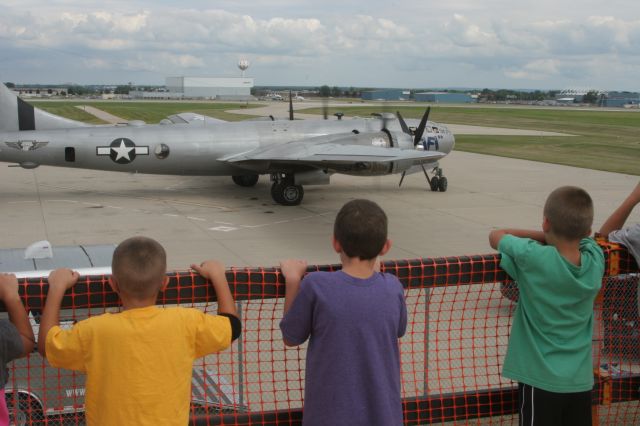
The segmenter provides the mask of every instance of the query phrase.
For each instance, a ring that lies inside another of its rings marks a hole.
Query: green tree
[[[114,94],[129,94],[129,92],[131,89],[132,88],[128,85],[120,85],[116,87],[114,91]]]
[[[331,90],[329,86],[328,85],[324,85],[319,88],[319,95],[322,97],[327,97],[331,96]]]
[[[598,92],[594,91],[590,91],[584,95],[582,100],[584,102],[582,103],[596,104],[600,98]]]

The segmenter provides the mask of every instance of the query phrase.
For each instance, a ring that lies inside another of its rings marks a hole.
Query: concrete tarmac
[[[133,235],[146,235],[157,239],[167,248],[169,269],[187,269],[190,263],[210,258],[220,259],[228,266],[274,266],[282,258],[303,258],[314,264],[337,263],[339,257],[331,250],[330,239],[335,214],[344,203],[355,198],[369,198],[380,204],[388,214],[393,248],[385,258],[393,259],[475,254],[491,252],[486,236],[493,227],[540,228],[543,202],[551,190],[562,185],[577,185],[586,188],[595,200],[596,212],[594,231],[638,182],[639,177],[557,165],[454,151],[440,163],[450,183],[446,193],[431,192],[422,173],[407,176],[402,186],[398,189],[399,176],[369,177],[333,176],[329,186],[306,186],[304,200],[300,206],[286,207],[277,204],[270,198],[270,180],[264,175],[254,188],[239,187],[226,177],[190,177],[144,175],[48,167],[26,170],[16,167],[0,166],[0,216],[3,222],[0,248],[22,248],[35,241],[47,239],[55,246],[85,244],[115,244]],[[628,221],[640,221],[640,210],[636,209]]]

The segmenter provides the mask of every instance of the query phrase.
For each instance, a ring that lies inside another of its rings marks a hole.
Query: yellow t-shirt
[[[46,338],[46,353],[49,363],[55,367],[81,371],[87,373],[85,403],[87,425],[187,425],[188,421],[191,390],[192,367],[194,359],[225,349],[231,344],[231,327],[229,318],[205,314],[197,309],[176,307],[168,308],[152,306],[113,314],[105,314],[80,321],[67,331],[56,326],[49,331]]]

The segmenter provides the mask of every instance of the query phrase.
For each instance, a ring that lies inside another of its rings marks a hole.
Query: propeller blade
[[[293,121],[294,119],[294,115],[292,99],[292,93],[290,89],[289,91],[289,120]]]
[[[414,139],[414,146],[418,146],[417,145],[420,141],[424,133],[424,132],[430,111],[430,107],[429,106],[426,110],[416,131]]]
[[[323,116],[324,120],[327,120],[328,118],[329,109],[328,104],[328,99],[326,98],[323,99],[323,104],[322,108],[323,112]]]
[[[411,134],[411,132],[409,128],[403,118],[399,111],[396,112],[396,113],[398,120],[399,120],[402,131],[407,134]]]

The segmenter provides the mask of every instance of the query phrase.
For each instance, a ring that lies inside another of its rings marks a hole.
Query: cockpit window
[[[170,149],[168,145],[164,144],[160,144],[155,146],[154,152],[155,156],[159,159],[165,159],[168,157],[170,153]]]

